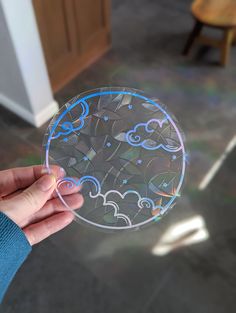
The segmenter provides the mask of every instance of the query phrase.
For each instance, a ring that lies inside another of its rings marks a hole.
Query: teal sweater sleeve
[[[10,219],[4,214],[0,212],[0,302],[1,302],[6,291],[15,274],[30,252],[31,251],[31,247],[22,230]]]

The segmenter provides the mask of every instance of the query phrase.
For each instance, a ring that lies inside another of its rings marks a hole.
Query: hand
[[[30,244],[33,245],[41,241],[56,232],[62,229],[66,226],[71,223],[74,217],[73,213],[67,210],[56,195],[54,191],[56,187],[56,179],[64,177],[64,170],[56,166],[52,167],[52,173],[49,175],[43,173],[43,166],[31,166],[33,167],[18,168],[0,171],[0,211],[2,212],[15,222],[24,232]],[[65,200],[72,209],[76,209],[82,206],[83,202],[83,198],[81,194],[78,193],[79,187],[74,187],[69,189],[62,185],[60,188],[60,192],[63,196]]]

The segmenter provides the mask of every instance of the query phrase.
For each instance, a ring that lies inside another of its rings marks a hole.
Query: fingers
[[[52,193],[56,186],[56,179],[54,175],[44,175],[28,188],[18,195],[8,200],[4,200],[0,202],[0,211],[2,211],[18,225],[24,220],[41,209],[50,197]]]
[[[40,166],[33,166],[21,168],[17,168],[6,170],[0,172],[0,197],[3,197],[12,193],[19,189],[23,189],[31,185],[45,173],[45,169],[43,166],[39,165]],[[55,175],[57,178],[65,176],[64,175],[64,170],[57,166],[53,166],[49,169],[51,169],[51,173]]]
[[[42,209],[37,212],[31,217],[23,222],[19,227],[23,228],[27,225],[38,222],[56,213],[64,211],[68,211],[68,210],[58,197],[55,199],[49,200],[44,206]],[[84,200],[82,195],[77,193],[76,194],[68,195],[63,197],[63,198],[68,205],[72,210],[75,209],[79,209],[83,204]]]
[[[61,184],[58,188],[59,193],[64,196],[64,195],[68,195],[71,194],[76,193],[81,190],[81,185],[78,186],[74,185],[73,185],[69,187],[68,188],[67,184]]]
[[[5,200],[10,199],[21,193],[23,190],[18,190],[2,198],[1,199],[1,200]]]
[[[38,243],[51,235],[62,229],[72,222],[72,221],[74,217],[73,213],[72,213],[68,211],[66,212],[62,212],[54,215],[42,221],[35,224],[31,224],[31,225],[23,229],[24,232],[28,240],[31,245]]]
[[[80,185],[78,186],[74,185],[71,187],[69,187],[65,184],[61,185],[60,186],[57,190],[62,196],[67,195],[68,195],[79,192],[82,188],[82,186]],[[20,189],[16,191],[3,197],[2,199],[5,200],[10,199],[19,194],[24,191]],[[56,198],[58,197],[58,193],[54,190],[52,195],[51,195],[50,199]],[[60,172],[63,170],[64,171],[61,167],[59,175],[60,174],[64,174]]]

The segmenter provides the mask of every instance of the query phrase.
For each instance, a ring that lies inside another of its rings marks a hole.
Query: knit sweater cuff
[[[5,292],[15,274],[30,252],[31,251],[31,247],[23,231],[10,219],[4,214],[0,212],[0,302],[1,302]]]

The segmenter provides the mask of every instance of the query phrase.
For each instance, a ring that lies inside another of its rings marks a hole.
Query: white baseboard
[[[29,111],[16,102],[6,96],[2,94],[0,94],[0,102],[3,106],[17,115],[34,126],[36,127],[40,127],[42,125],[48,120],[58,111],[59,107],[58,108],[58,103],[54,100],[46,107],[40,112],[36,114],[33,113]]]
[[[57,111],[58,113],[59,107],[57,101],[54,100],[50,103],[49,103],[47,107],[46,107],[37,114],[36,113],[35,120],[35,126],[38,127],[39,127],[49,120]]]

